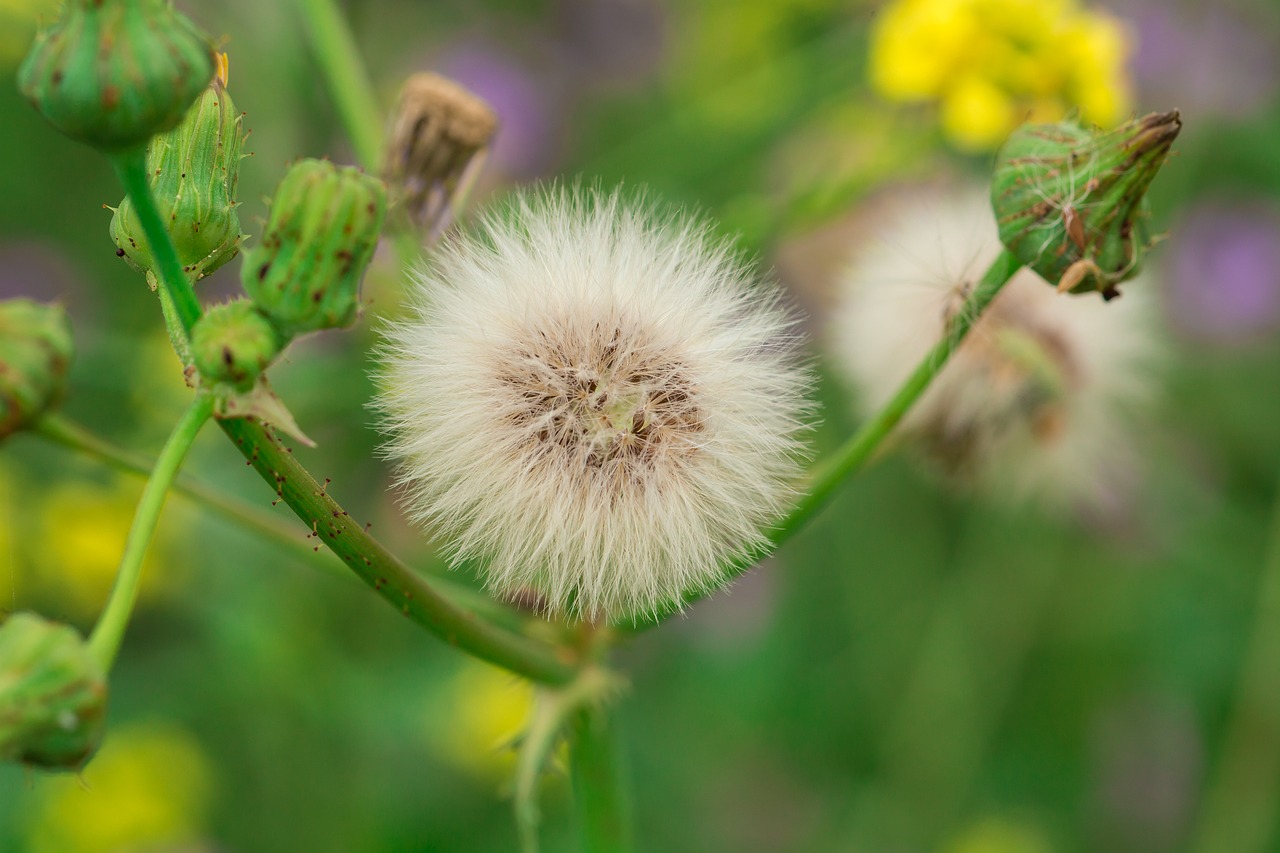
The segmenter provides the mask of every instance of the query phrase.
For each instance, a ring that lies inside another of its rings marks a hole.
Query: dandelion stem
[[[179,420],[159,455],[138,504],[109,600],[89,639],[90,649],[105,671],[110,669],[118,652],[136,599],[143,561],[154,533],[167,494],[176,477],[184,459],[199,432],[212,415],[215,402],[211,396],[200,394],[195,398]]]
[[[625,853],[634,849],[632,834],[630,805],[626,796],[618,753],[616,731],[603,704],[589,704],[580,710],[574,722],[570,759],[570,769],[583,849],[587,853]]]
[[[378,170],[381,156],[383,120],[369,75],[362,61],[353,36],[334,0],[297,0],[297,5],[316,61],[320,68],[360,165],[371,173]]]
[[[111,157],[111,161],[134,207],[135,212],[154,253],[159,267],[158,283],[167,295],[180,322],[184,340],[202,314],[201,307],[183,269],[158,209],[148,179],[144,148],[137,148]]]
[[[1222,755],[1209,781],[1190,849],[1196,853],[1257,853],[1273,849],[1276,827],[1276,800],[1280,792],[1280,681],[1275,677],[1280,668],[1280,500],[1278,496],[1267,558],[1260,576],[1256,612],[1222,746]]]
[[[220,425],[253,466],[301,520],[317,534],[320,540],[382,597],[409,618],[455,647],[539,683],[561,685],[572,681],[577,673],[573,654],[544,641],[505,630],[452,603],[440,590],[404,565],[353,519],[283,446],[275,436],[256,423],[238,419],[220,421]]]

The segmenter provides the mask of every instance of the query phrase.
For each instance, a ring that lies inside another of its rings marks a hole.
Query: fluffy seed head
[[[1053,508],[1077,508],[1113,500],[1135,471],[1134,412],[1153,397],[1156,345],[1150,297],[1136,287],[1111,303],[1056,293],[1034,271],[1020,270],[975,325],[965,342],[904,420],[901,428],[944,472],[983,491],[1017,500],[1032,499]],[[865,414],[880,408],[937,341],[1000,248],[993,215],[981,192],[948,197],[928,192],[900,205],[878,242],[862,248],[844,276],[831,329],[832,348]]]
[[[413,518],[445,533],[454,562],[477,559],[492,590],[512,597],[533,590],[549,611],[593,618],[631,616],[658,611],[677,603],[682,594],[721,583],[723,563],[764,543],[763,532],[785,506],[799,465],[809,375],[797,363],[789,318],[777,294],[694,221],[660,215],[644,204],[597,192],[551,190],[526,194],[483,218],[474,233],[448,239],[419,277],[416,317],[390,330],[380,398]]]

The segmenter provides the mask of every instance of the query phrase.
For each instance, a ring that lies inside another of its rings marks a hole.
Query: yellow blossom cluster
[[[870,48],[870,76],[873,87],[887,99],[905,102],[939,102],[944,133],[959,147],[977,152],[998,146],[1012,129],[1023,120],[1054,121],[1070,110],[1077,110],[1083,120],[1104,126],[1118,122],[1129,109],[1129,85],[1125,65],[1132,44],[1120,21],[1104,13],[1082,7],[1076,0],[891,0],[880,12],[873,27]]]

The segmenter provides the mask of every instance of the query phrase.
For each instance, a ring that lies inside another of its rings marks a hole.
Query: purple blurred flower
[[[452,44],[433,64],[443,74],[459,82],[487,101],[499,115],[499,129],[489,156],[490,167],[509,176],[521,178],[534,177],[546,171],[554,162],[561,146],[560,134],[562,107],[553,90],[536,70],[520,63],[510,51],[488,41],[464,41]]]
[[[1131,65],[1145,101],[1153,106],[1174,105],[1195,116],[1215,115],[1237,118],[1254,112],[1272,99],[1280,82],[1276,60],[1277,48],[1274,26],[1268,21],[1247,19],[1244,11],[1222,3],[1205,3],[1171,0],[1113,0],[1108,4],[1133,25],[1138,35],[1138,50]],[[1252,9],[1252,15],[1263,16],[1262,10]]]
[[[1233,205],[1219,200],[1194,207],[1173,230],[1173,236],[1164,259],[1167,309],[1174,325],[1189,337],[1213,343],[1235,343],[1261,336],[1280,326],[1280,210],[1260,202]]]

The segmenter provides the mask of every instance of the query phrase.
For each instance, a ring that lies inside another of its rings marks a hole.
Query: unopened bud
[[[240,391],[252,389],[257,379],[280,353],[285,343],[273,325],[252,302],[242,299],[211,307],[193,327],[191,338],[191,350],[194,363],[202,378],[217,383],[225,383]]]
[[[33,613],[15,613],[0,625],[0,761],[15,761],[51,769],[79,769],[99,747],[104,733],[108,688],[104,672],[85,641],[73,628],[45,620]]]
[[[153,137],[147,149],[147,174],[162,218],[189,279],[194,282],[221,267],[237,255],[241,238],[236,194],[244,137],[241,117],[221,81],[215,78],[187,113],[180,126],[169,132]],[[109,229],[121,255],[141,271],[157,271],[155,258],[130,198],[126,197],[115,212]]]
[[[495,112],[485,101],[455,82],[435,74],[419,73],[410,77],[402,87],[385,151],[384,174],[389,185],[397,191],[408,217],[419,228],[433,235],[446,227],[457,196],[466,190],[469,166],[478,168],[484,153],[499,126]]]
[[[1000,152],[993,179],[992,200],[1002,242],[1014,256],[1061,290],[1076,293],[1099,291],[1106,300],[1118,295],[1117,285],[1137,274],[1152,243],[1147,224],[1150,215],[1145,196],[1182,126],[1178,111],[1148,115],[1105,133],[1087,130],[1070,121],[1047,125],[1025,125],[1015,130]]]
[[[359,286],[376,248],[386,209],[386,191],[383,182],[352,167],[338,167],[327,161],[306,159],[293,164],[276,189],[261,244],[247,252],[241,275],[245,290],[283,333],[290,336],[320,329],[345,327],[353,323],[359,314]]]
[[[143,145],[151,135],[175,127],[214,74],[214,56],[210,41],[189,19],[176,12],[167,0],[67,0],[61,19],[37,38],[18,71],[18,87],[44,117],[65,135],[108,152]]]
[[[71,331],[65,310],[61,307],[19,298],[0,302],[0,440],[30,424],[58,401],[64,386],[65,377],[73,352]]]

